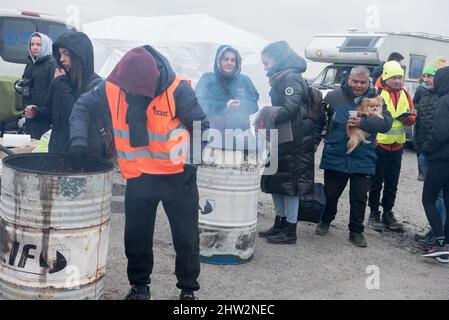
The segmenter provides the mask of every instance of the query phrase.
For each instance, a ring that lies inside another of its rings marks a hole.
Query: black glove
[[[68,155],[68,159],[70,164],[75,171],[79,171],[80,169],[84,168],[86,163],[88,150],[87,151],[87,146],[81,145],[74,145],[69,148]]]
[[[410,115],[411,117],[412,113],[406,112],[395,118],[396,120],[401,121],[406,120]]]

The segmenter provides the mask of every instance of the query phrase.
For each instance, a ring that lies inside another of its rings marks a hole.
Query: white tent
[[[120,16],[94,22],[83,25],[83,30],[93,41],[95,53],[95,69],[101,76],[106,77],[125,53],[132,48],[146,44],[151,45],[167,57],[176,72],[189,78],[196,84],[203,73],[213,71],[215,53],[218,46],[224,44],[230,44],[240,51],[243,59],[242,72],[251,78],[260,94],[260,101],[262,105],[268,101],[268,80],[265,76],[260,59],[260,53],[264,46],[268,44],[266,40],[248,32],[230,25],[204,14],[195,14],[193,15],[181,15],[162,17],[132,17]]]

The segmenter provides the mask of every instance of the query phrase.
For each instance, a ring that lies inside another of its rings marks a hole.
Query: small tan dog
[[[383,119],[382,113],[383,109],[383,99],[380,95],[378,97],[370,99],[367,98],[363,99],[362,103],[357,109],[357,117],[368,116],[375,116]],[[368,133],[357,127],[350,127],[348,124],[347,129],[348,140],[347,147],[347,155],[353,152],[356,147],[362,142],[367,144],[371,142],[366,139],[372,135]]]

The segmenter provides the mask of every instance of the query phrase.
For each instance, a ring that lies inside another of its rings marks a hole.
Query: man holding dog
[[[341,87],[327,94],[324,101],[327,105],[328,121],[324,148],[320,168],[324,170],[324,181],[327,204],[324,214],[316,230],[317,235],[327,235],[331,222],[336,218],[338,201],[349,180],[350,182],[350,219],[349,228],[350,232],[349,241],[360,247],[366,247],[367,243],[363,235],[365,211],[371,177],[375,175],[376,160],[375,146],[374,142],[376,133],[389,131],[393,121],[390,113],[384,103],[382,113],[383,119],[375,116],[359,117],[353,115],[365,98],[374,98],[378,95],[370,86],[370,72],[366,67],[357,66],[352,69],[347,83]],[[362,143],[351,153],[347,154],[347,144],[348,140],[346,132],[347,126],[359,128],[372,135],[368,138],[372,143],[367,144]]]

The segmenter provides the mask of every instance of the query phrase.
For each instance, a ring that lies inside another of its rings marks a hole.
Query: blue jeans
[[[442,224],[445,225],[446,216],[446,212],[444,203],[443,194],[443,190],[441,190],[439,194],[436,202],[436,206],[442,220]],[[429,169],[429,165],[430,165],[425,156],[422,152],[418,156],[418,165],[422,171],[423,176],[425,177]]]
[[[296,224],[298,219],[298,215],[299,203],[300,201],[299,196],[289,196],[277,194],[272,194],[272,196],[277,216],[281,217],[285,217],[288,223]]]

